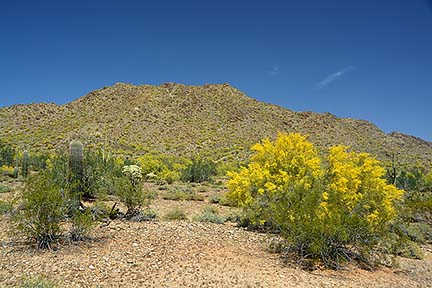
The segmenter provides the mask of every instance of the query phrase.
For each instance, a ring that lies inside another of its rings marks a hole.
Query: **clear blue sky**
[[[432,4],[426,0],[372,0],[224,1],[81,1],[0,1],[0,107],[18,103],[47,102],[66,103],[95,89],[121,82],[137,84],[158,84],[172,82],[188,84],[229,83],[256,99],[280,105],[298,111],[330,112],[338,116],[370,120],[387,133],[396,130],[432,141]]]

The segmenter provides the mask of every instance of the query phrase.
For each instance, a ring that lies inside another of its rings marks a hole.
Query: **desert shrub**
[[[113,206],[108,205],[106,202],[100,201],[96,201],[92,207],[90,208],[94,219],[100,221],[100,220],[104,220],[110,218],[110,216],[114,216],[109,214],[112,213],[113,213]]]
[[[217,174],[216,165],[212,160],[199,158],[194,158],[190,164],[182,171],[181,180],[187,182],[191,182],[200,183],[205,181],[209,181]]]
[[[89,233],[95,224],[93,220],[93,216],[90,209],[86,209],[83,211],[76,211],[76,213],[74,213],[70,219],[71,225],[70,231],[69,232],[69,236],[72,241],[81,241],[86,239],[89,235]]]
[[[188,193],[185,200],[200,201],[204,201],[204,196],[201,195],[197,193],[192,191],[191,193]]]
[[[330,147],[324,166],[315,147],[300,134],[279,134],[275,142],[266,139],[252,147],[254,154],[249,165],[238,172],[230,173],[228,198],[244,209],[251,222],[257,225],[263,225],[279,231],[290,244],[289,250],[298,253],[301,257],[319,260],[329,267],[336,267],[339,263],[354,257],[360,257],[366,260],[374,247],[389,231],[389,225],[396,216],[395,202],[400,199],[402,192],[393,186],[387,184],[383,177],[385,171],[376,159],[365,153],[348,152],[345,146]]]
[[[0,200],[0,214],[6,214],[11,212],[12,210],[12,205],[11,203],[6,201]]]
[[[157,157],[151,154],[145,154],[145,155],[138,157],[137,160],[140,165],[143,174],[146,175],[152,173],[156,175],[160,172],[167,168],[166,167],[162,161]]]
[[[0,193],[4,193],[12,191],[11,190],[9,186],[2,184],[0,184]]]
[[[11,146],[1,140],[0,141],[0,167],[4,165],[6,166],[10,166],[14,165],[14,162],[16,155],[15,149]]]
[[[404,205],[406,216],[406,222],[425,222],[432,226],[432,192],[407,191],[404,196]]]
[[[210,196],[210,202],[216,204],[220,202],[221,196],[218,194],[214,194]]]
[[[425,185],[424,190],[427,191],[432,192],[432,168],[424,177],[424,187]]]
[[[122,175],[121,172],[122,167],[119,163],[119,159],[111,155],[111,153],[101,150],[85,150],[83,156],[82,165],[83,165],[79,182],[77,181],[68,181],[72,177],[69,174],[68,155],[63,151],[58,151],[54,154],[49,155],[46,161],[46,170],[48,170],[53,179],[60,187],[71,190],[72,186],[80,191],[77,191],[87,200],[96,198],[97,197],[103,197],[107,194],[114,194],[114,179]]]
[[[145,195],[146,199],[150,200],[157,199],[159,194],[157,190],[149,189],[147,190],[145,190]]]
[[[179,201],[180,200],[186,200],[187,195],[185,192],[177,190],[170,190],[167,192],[162,194],[162,199],[167,200]]]
[[[48,174],[40,173],[39,175],[31,177],[26,183],[18,201],[19,206],[12,216],[12,220],[15,225],[16,231],[31,240],[35,241],[38,248],[49,248],[51,244],[57,240],[61,234],[60,225],[64,218],[65,212],[64,200],[59,186],[50,178]]]
[[[405,223],[397,223],[391,227],[390,233],[389,233],[382,238],[377,248],[378,249],[386,253],[400,256],[408,258],[422,259],[424,255],[421,250],[417,244],[418,239],[412,238],[410,237],[418,237],[417,231],[418,233],[417,227],[409,227],[409,224]]]
[[[199,186],[197,189],[198,192],[203,193],[208,192],[209,190],[209,188],[205,186]]]
[[[157,217],[157,212],[151,209],[147,208],[137,213],[133,217],[132,216],[130,220],[139,222],[146,221],[151,221],[156,219]]]
[[[67,155],[63,152],[58,151],[57,153],[49,155],[49,157],[46,161],[46,168],[44,171],[45,174],[48,174],[48,176],[51,180],[53,182],[58,186],[64,188],[69,185],[68,181],[68,160]]]
[[[424,186],[424,171],[422,167],[418,166],[417,166],[407,168],[403,167],[399,172],[396,177],[396,181],[395,185],[400,189],[402,189],[406,191],[419,191],[423,190]]]
[[[236,211],[231,211],[226,217],[226,222],[231,222],[240,223],[242,221],[243,215],[241,211],[240,211],[234,210]]]
[[[167,214],[163,217],[167,220],[186,220],[187,218],[186,214],[184,210],[185,209],[179,208],[181,207],[177,207],[167,212]]]
[[[239,161],[237,160],[230,160],[232,161],[218,162],[217,169],[217,175],[224,176],[228,173],[226,172],[232,172],[237,171],[239,170],[241,166]]]
[[[159,179],[166,181],[167,184],[171,184],[175,182],[176,181],[180,180],[180,173],[176,171],[166,170],[164,170],[159,173]]]
[[[228,194],[226,193],[221,195],[218,204],[219,204],[223,206],[238,207],[238,202],[233,198],[232,197],[228,197]]]
[[[404,230],[405,234],[408,236],[411,241],[422,244],[428,243],[432,243],[432,226],[425,223],[410,223],[408,224],[407,224]]]
[[[46,169],[47,163],[48,158],[49,160],[49,156],[46,154],[35,153],[33,154],[32,152],[29,159],[30,165],[33,169],[34,170],[38,171],[41,170]]]
[[[196,215],[193,219],[194,221],[203,222],[208,222],[218,224],[222,224],[226,222],[226,218],[222,216],[220,216],[217,208],[210,205],[209,205],[207,206],[206,206],[202,209],[200,214]]]
[[[180,180],[180,173],[187,163],[187,159],[167,155],[159,154],[145,154],[145,155],[138,157],[137,161],[142,169],[143,173],[146,177],[146,180],[156,180],[163,181],[169,184],[171,184],[176,181]]]
[[[421,253],[413,253],[420,251],[418,247],[417,248],[413,247],[418,244],[432,243],[432,193],[428,192],[406,191],[403,200],[397,209],[400,211],[396,223],[392,225],[392,241],[396,243],[398,247],[390,248],[395,250],[396,254],[404,256],[410,255],[416,258],[421,258]],[[383,245],[389,249],[388,245]]]
[[[84,167],[82,183],[83,197],[89,199],[102,196],[108,194],[113,194],[114,178],[121,176],[122,168],[116,159],[111,153],[104,150],[87,150],[84,155]]]
[[[4,165],[0,167],[0,175],[8,176],[9,177],[13,178],[14,176],[14,167],[10,166],[9,166]]]
[[[146,203],[146,195],[143,189],[142,182],[142,171],[140,167],[135,165],[129,165],[123,167],[122,172],[123,176],[116,179],[115,183],[116,189],[116,193],[122,202],[126,205],[127,209],[126,215],[129,216],[125,218],[130,218],[137,214],[140,207],[144,205],[148,205],[150,203]]]

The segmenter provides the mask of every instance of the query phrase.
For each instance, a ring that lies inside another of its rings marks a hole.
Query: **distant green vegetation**
[[[167,220],[186,220],[187,218],[186,214],[184,210],[185,209],[179,208],[181,207],[176,207],[169,211],[168,212],[165,216],[164,218]]]
[[[5,193],[11,191],[10,187],[3,184],[0,184],[0,193]]]
[[[252,156],[245,162],[239,161],[238,157],[217,157],[204,153],[193,153],[181,157],[174,154],[150,151],[138,145],[139,153],[134,154],[127,150],[118,153],[93,145],[84,145],[78,141],[72,141],[66,148],[46,153],[33,151],[32,147],[22,150],[0,142],[1,165],[0,170],[0,193],[10,192],[9,183],[19,195],[14,199],[0,202],[0,214],[9,214],[14,232],[28,239],[38,248],[49,248],[66,241],[76,242],[90,240],[97,220],[107,224],[118,218],[124,221],[183,220],[188,219],[184,208],[176,207],[159,217],[158,212],[153,210],[152,202],[157,207],[161,200],[179,201],[188,200],[210,202],[191,220],[220,224],[231,220],[251,229],[280,234],[285,241],[279,252],[294,255],[301,265],[307,263],[313,266],[319,264],[335,268],[348,261],[355,260],[373,264],[374,257],[385,253],[416,258],[423,257],[418,243],[432,243],[432,172],[428,167],[399,165],[394,160],[386,169],[370,154],[356,152],[345,146],[334,146],[324,152],[302,135],[281,133],[276,140],[266,139],[252,147]],[[218,209],[236,211],[227,217]],[[220,205],[241,207],[236,209],[224,207]],[[176,203],[165,201],[171,205]]]
[[[191,158],[197,155],[217,161],[222,159],[228,162],[242,161],[248,158],[250,146],[266,137],[274,138],[278,131],[287,132],[299,132],[309,136],[309,140],[323,151],[329,147],[340,143],[352,147],[353,151],[370,153],[382,160],[392,160],[389,154],[397,154],[403,163],[419,163],[431,169],[432,149],[429,144],[413,137],[399,133],[386,134],[367,121],[339,118],[329,113],[297,112],[274,105],[261,102],[249,97],[237,89],[227,84],[215,85],[191,86],[171,83],[158,86],[118,83],[112,86],[90,92],[90,94],[65,105],[45,104],[19,105],[0,108],[0,138],[3,143],[13,144],[16,152],[22,154],[23,149],[29,149],[31,159],[38,152],[54,152],[58,149],[64,150],[73,139],[80,139],[87,149],[98,149],[103,147],[118,155],[134,155],[163,154],[169,157],[173,155]],[[5,158],[8,166],[16,167],[9,159],[11,151],[6,151]],[[178,178],[178,174],[166,179]]]
[[[17,209],[10,215],[15,232],[30,240],[40,248],[50,248],[58,242],[66,240],[83,241],[89,238],[96,221],[109,221],[116,218],[135,221],[148,221],[157,218],[156,212],[149,208],[151,201],[157,196],[157,192],[144,189],[143,181],[156,182],[161,189],[166,187],[161,196],[162,199],[203,201],[204,197],[196,191],[206,192],[208,188],[203,186],[195,187],[190,184],[177,185],[173,182],[181,182],[185,174],[191,175],[190,181],[211,181],[217,170],[215,162],[182,158],[160,154],[145,154],[137,157],[117,155],[103,149],[87,149],[78,141],[72,141],[66,151],[59,151],[45,155],[31,152],[31,149],[18,153],[10,153],[11,149],[4,149],[14,156],[5,163],[19,163],[19,177],[14,181],[23,181],[24,185],[14,202]],[[16,169],[9,166],[2,166],[3,174],[7,181],[16,178]],[[116,201],[111,208],[102,203],[108,198],[121,202],[126,211],[120,211]],[[2,213],[10,213],[12,206],[7,202],[1,202]],[[10,190],[8,186],[0,184],[0,192],[6,192]],[[178,211],[167,218],[184,218]],[[95,204],[84,204],[90,202]]]
[[[15,162],[14,162],[16,154],[16,153],[15,149],[11,146],[7,144],[0,139],[0,167],[3,166],[13,166]]]

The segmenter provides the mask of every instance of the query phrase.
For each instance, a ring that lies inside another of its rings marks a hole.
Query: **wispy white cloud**
[[[355,66],[348,66],[336,72],[329,75],[325,78],[319,82],[318,82],[316,86],[318,89],[321,88],[325,87],[345,74],[355,69]]]
[[[279,74],[280,70],[280,67],[277,65],[273,65],[270,70],[266,70],[265,73],[269,76],[274,76],[278,74]]]

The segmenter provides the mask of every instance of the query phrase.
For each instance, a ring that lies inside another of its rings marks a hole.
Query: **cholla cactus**
[[[127,165],[122,168],[122,174],[127,177],[128,177],[131,182],[134,186],[138,184],[142,179],[142,168],[136,165]]]

